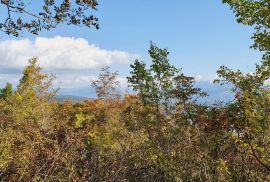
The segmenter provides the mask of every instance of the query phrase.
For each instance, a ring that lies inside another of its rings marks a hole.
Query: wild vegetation
[[[253,26],[256,30],[253,37],[254,43],[252,47],[261,51],[263,55],[261,64],[256,65],[255,72],[246,74],[238,70],[234,71],[224,66],[217,71],[219,78],[216,83],[233,85],[234,100],[226,104],[202,105],[197,102],[198,98],[208,96],[199,88],[194,87],[195,78],[184,75],[181,70],[171,65],[168,57],[169,53],[167,49],[161,49],[151,42],[149,52],[152,63],[149,68],[142,60],[136,60],[131,66],[131,73],[127,78],[129,85],[135,90],[134,94],[119,94],[118,89],[117,72],[112,72],[108,67],[103,68],[98,78],[91,83],[97,93],[97,99],[80,102],[66,101],[62,103],[52,99],[57,92],[52,86],[54,75],[44,74],[38,64],[38,59],[34,57],[30,60],[16,89],[9,83],[1,90],[0,97],[0,181],[7,181],[240,181],[270,181],[270,90],[269,86],[270,62],[270,36],[269,32],[270,12],[269,0],[256,1],[238,0],[223,0],[228,3],[236,13],[239,22],[244,24]]]

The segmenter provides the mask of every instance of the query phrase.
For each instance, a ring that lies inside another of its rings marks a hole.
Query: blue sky
[[[78,31],[77,27],[68,28],[68,30],[59,29],[49,32],[42,33],[41,36],[52,37],[56,35],[78,37],[82,37],[99,46],[105,49],[113,50],[116,49],[139,54],[146,59],[148,58],[147,52],[150,40],[156,43],[161,47],[166,47],[170,50],[172,63],[177,66],[182,67],[190,73],[195,74],[199,73],[204,74],[215,73],[216,69],[222,64],[237,68],[241,68],[248,71],[253,68],[253,63],[257,62],[260,57],[256,51],[248,49],[252,42],[250,38],[253,32],[252,28],[238,24],[234,15],[227,5],[221,3],[221,1],[215,0],[197,1],[193,0],[187,1],[171,0],[167,2],[159,0],[141,0],[135,1],[119,0],[111,1],[101,1],[96,14],[100,19],[100,23],[101,29],[98,31],[85,28]]]
[[[253,32],[252,28],[238,24],[233,13],[228,6],[219,1],[208,0],[202,1],[188,0],[190,1],[172,0],[168,1],[154,0],[138,0],[134,1],[120,0],[105,0],[99,2],[98,11],[93,13],[100,19],[100,30],[70,26],[61,26],[57,29],[52,30],[48,32],[43,31],[39,36],[51,40],[58,36],[62,38],[74,38],[73,40],[80,38],[88,43],[90,48],[93,45],[104,51],[119,51],[131,55],[119,57],[129,59],[125,65],[114,60],[109,61],[112,68],[117,69],[123,78],[130,73],[129,65],[135,57],[139,57],[147,63],[151,63],[147,54],[149,46],[149,42],[152,41],[162,48],[168,48],[171,53],[170,58],[172,64],[179,68],[183,68],[183,72],[187,74],[198,78],[198,81],[205,81],[210,80],[214,76],[216,71],[221,65],[225,65],[231,68],[238,69],[248,72],[252,72],[254,68],[254,64],[260,61],[261,53],[248,48],[252,43],[251,37]],[[72,70],[73,76],[84,76],[86,81],[88,76],[95,76],[98,70],[103,64],[102,60],[101,64],[95,67],[87,66],[83,69],[79,68]],[[5,80],[0,78],[0,87],[7,78],[14,76],[15,72],[11,71],[5,71]],[[28,39],[33,44],[37,37],[25,33],[20,40]],[[63,79],[67,73],[59,67],[55,70]],[[4,41],[9,41],[15,38],[4,35],[1,35],[0,43]],[[9,64],[0,64],[0,71],[8,70]],[[85,83],[77,82],[76,87],[85,86]],[[6,56],[6,62],[12,63],[10,56]],[[119,54],[110,53],[117,59]],[[55,71],[48,66],[47,71]],[[5,42],[1,48],[7,47]],[[78,56],[77,64],[80,61]],[[22,70],[20,66],[18,70]],[[102,57],[96,60],[99,61]]]

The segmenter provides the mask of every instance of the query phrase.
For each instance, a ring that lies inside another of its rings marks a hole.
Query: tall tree
[[[29,64],[23,72],[23,76],[19,84],[15,93],[5,99],[1,108],[2,113],[4,113],[5,117],[1,124],[0,141],[0,169],[1,173],[0,180],[7,175],[11,175],[17,179],[23,179],[27,178],[29,179],[38,174],[39,169],[41,170],[46,162],[40,160],[40,156],[42,156],[43,160],[51,154],[49,151],[54,149],[53,143],[51,139],[46,136],[52,130],[53,124],[53,119],[49,101],[56,92],[53,88],[51,88],[54,77],[43,73],[41,67],[38,66],[36,57],[29,60]],[[28,172],[29,168],[37,168],[37,174],[32,174]],[[31,165],[31,160],[37,160],[36,166]],[[17,163],[14,161],[21,161]],[[45,151],[48,150],[45,155]]]
[[[48,100],[52,98],[55,94],[57,90],[51,90],[52,85],[55,77],[54,75],[50,75],[43,73],[42,74],[42,69],[38,64],[38,59],[39,58],[35,57],[29,60],[29,64],[25,69],[23,73],[23,77],[20,79],[20,83],[17,87],[17,89],[16,93],[27,96],[27,94],[31,92],[34,96],[41,97]]]
[[[132,69],[130,77],[127,77],[128,81],[135,91],[137,91],[140,97],[144,104],[149,105],[156,106],[158,112],[159,112],[160,106],[164,106],[165,110],[168,111],[170,106],[177,101],[180,102],[184,102],[189,100],[195,95],[205,96],[205,94],[201,92],[201,90],[193,87],[194,78],[185,76],[184,74],[180,74],[180,70],[175,67],[169,63],[168,57],[169,53],[167,49],[158,48],[155,44],[151,43],[150,45],[149,54],[152,60],[152,63],[149,69],[146,68],[146,64],[136,59],[135,62],[131,67]]]
[[[52,89],[53,81],[55,77],[54,75],[49,75],[42,72],[42,68],[38,64],[38,58],[33,58],[29,60],[29,64],[23,72],[23,75],[18,86],[14,96],[14,101],[9,104],[14,107],[14,110],[12,109],[16,115],[20,120],[27,119],[32,121],[38,125],[42,128],[46,128],[48,124],[49,116],[50,118],[49,109],[49,105],[48,101],[50,101],[57,93],[58,89]]]
[[[264,167],[266,170],[270,171],[270,155],[267,151],[269,147],[269,130],[270,132],[269,123],[270,119],[269,110],[270,85],[266,83],[268,82],[270,75],[270,0],[223,0],[223,2],[229,4],[235,13],[239,23],[255,27],[255,32],[252,38],[255,42],[251,47],[257,49],[263,53],[262,65],[257,64],[254,73],[244,73],[239,70],[234,71],[224,66],[221,67],[217,72],[221,79],[215,81],[224,84],[231,84],[234,86],[235,98],[234,102],[230,103],[228,106],[229,120],[230,124],[239,134],[238,139],[247,146],[250,152],[260,165]]]
[[[167,49],[158,48],[155,44],[151,43],[150,45],[149,54],[152,60],[152,64],[149,69],[146,68],[146,64],[137,60],[135,62],[131,67],[132,69],[131,73],[131,77],[127,77],[128,81],[131,85],[135,91],[138,91],[138,93],[144,103],[144,104],[148,104],[155,105],[159,111],[159,106],[163,104],[167,105],[169,100],[171,97],[171,90],[173,87],[173,78],[175,74],[179,72],[176,68],[169,63],[168,57],[169,53]]]

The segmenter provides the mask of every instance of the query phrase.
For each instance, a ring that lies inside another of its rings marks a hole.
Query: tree
[[[170,92],[173,86],[173,78],[175,74],[179,72],[174,66],[170,65],[168,58],[169,53],[167,49],[162,49],[158,48],[155,44],[151,43],[149,51],[148,51],[153,63],[150,67],[150,69],[146,69],[146,64],[135,59],[135,63],[130,67],[134,70],[131,71],[131,77],[127,77],[128,81],[135,91],[137,91],[140,97],[145,104],[155,105],[157,107],[157,111],[159,110],[159,106],[163,104],[167,105],[171,96]]]
[[[39,58],[35,57],[29,60],[29,64],[25,69],[23,73],[23,77],[20,80],[20,82],[17,88],[16,94],[17,93],[24,96],[28,96],[29,92],[33,96],[41,98],[46,100],[50,100],[56,93],[58,89],[55,90],[51,89],[55,76],[42,73],[42,68],[37,64],[38,59]]]
[[[150,45],[149,54],[152,60],[152,64],[149,69],[146,68],[146,64],[135,59],[135,63],[131,67],[132,69],[130,77],[127,77],[128,81],[135,91],[137,91],[141,99],[145,105],[149,105],[156,106],[157,110],[157,113],[159,113],[160,106],[164,106],[167,113],[169,110],[169,106],[173,105],[176,99],[180,102],[189,100],[195,95],[200,95],[200,89],[193,88],[194,78],[190,77],[186,77],[184,74],[180,74],[180,70],[175,67],[169,63],[168,57],[169,53],[167,49],[158,48],[155,44],[151,43]]]
[[[19,123],[26,124],[24,120],[28,120],[28,124],[32,123],[34,125],[45,131],[49,128],[50,117],[50,108],[49,103],[56,94],[58,90],[51,87],[53,86],[54,75],[49,75],[42,72],[42,68],[37,64],[37,58],[33,58],[29,60],[29,65],[25,69],[18,85],[15,93],[10,97],[6,101],[6,108],[12,117],[14,121],[16,121]]]
[[[82,25],[88,27],[94,26],[97,30],[99,27],[98,22],[98,18],[90,14],[90,9],[96,10],[98,4],[97,0],[78,0],[74,1],[68,0],[45,0],[37,2],[24,0],[1,0],[1,6],[6,9],[6,18],[0,22],[0,30],[4,32],[9,35],[18,36],[25,30],[33,34],[37,34],[43,30],[49,30],[55,28],[60,24],[73,25]]]
[[[109,66],[107,66],[101,69],[101,73],[99,74],[98,79],[94,80],[91,81],[91,86],[96,89],[95,90],[98,98],[106,100],[115,99],[120,97],[120,96],[117,90],[119,86],[119,82],[117,79],[118,73],[117,71],[113,72],[111,71]]]
[[[191,101],[193,98],[195,102],[198,97],[203,97],[207,96],[207,93],[203,92],[202,92],[200,88],[196,88],[194,87],[195,79],[192,77],[185,76],[183,73],[180,74],[173,78],[174,83],[174,87],[171,92],[173,96],[177,101],[177,103],[185,103]]]
[[[154,87],[153,77],[151,75],[150,71],[146,69],[146,64],[137,60],[135,60],[134,64],[130,66],[133,69],[131,73],[132,74],[131,77],[127,77],[128,81],[131,85],[135,91],[137,91],[140,97],[144,104],[148,104],[155,103],[155,93],[153,92],[155,88]]]
[[[268,61],[269,63],[270,55],[270,31],[269,33],[270,25],[270,4],[269,0],[223,0],[223,3],[225,3],[229,4],[235,13],[236,13],[237,21],[245,25],[253,26],[255,30],[255,32],[252,38],[254,41],[254,43],[252,47],[261,51],[265,51],[264,59]]]
[[[228,106],[228,110],[229,122],[233,129],[238,132],[239,140],[247,146],[254,157],[259,163],[269,171],[270,171],[270,156],[268,152],[266,152],[270,146],[269,144],[270,140],[270,130],[269,126],[270,122],[269,108],[270,104],[270,86],[265,82],[269,77],[270,73],[270,69],[261,69],[265,66],[260,66],[258,65],[255,73],[249,74],[242,73],[240,70],[234,71],[226,67],[221,67],[217,72],[221,80],[216,80],[216,82],[223,84],[231,84],[234,86],[235,98],[234,102],[230,103]]]
[[[0,92],[0,98],[6,98],[12,94],[13,92],[13,87],[11,83],[7,83],[5,87],[6,88],[3,88]]]
[[[268,171],[270,171],[270,156],[268,152],[270,135],[269,120],[270,122],[269,107],[270,87],[267,83],[270,75],[270,31],[269,33],[270,25],[270,0],[223,0],[223,2],[229,4],[235,13],[236,13],[237,21],[242,24],[252,26],[255,28],[255,32],[252,38],[255,42],[251,47],[257,49],[263,53],[262,65],[257,64],[254,73],[244,73],[239,70],[234,71],[224,66],[221,67],[217,72],[221,79],[215,81],[222,84],[231,84],[234,86],[235,98],[234,102],[230,103],[228,106],[229,123],[234,131],[238,133],[238,139],[248,150],[257,162]]]
[[[3,179],[3,177],[11,175],[11,182],[12,178],[21,179],[29,179],[38,174],[39,170],[43,169],[46,160],[53,157],[55,148],[54,141],[46,135],[52,131],[53,123],[52,111],[51,109],[49,100],[54,96],[57,90],[51,88],[54,77],[43,73],[41,67],[38,66],[36,57],[29,60],[29,64],[23,72],[23,76],[18,85],[15,93],[6,98],[1,106],[1,113],[4,113],[5,117],[1,124],[0,141],[0,170],[2,175],[0,179]],[[31,165],[32,161],[36,161],[36,166]],[[27,171],[31,169],[33,173]],[[33,174],[35,170],[37,174]]]

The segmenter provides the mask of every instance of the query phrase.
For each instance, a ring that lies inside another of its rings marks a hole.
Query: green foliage
[[[270,61],[269,57],[270,45],[270,37],[269,30],[270,26],[269,22],[270,14],[270,5],[268,0],[257,1],[253,0],[249,1],[245,0],[224,0],[223,3],[228,3],[236,14],[238,22],[247,25],[255,27],[255,32],[252,38],[255,41],[252,47],[261,51],[264,53],[263,60],[261,65],[256,65],[256,70],[251,75],[250,73],[246,74],[238,70],[234,71],[224,66],[221,67],[217,72],[221,79],[215,81],[222,84],[231,84],[234,86],[235,98],[234,102],[228,105],[228,110],[229,122],[233,127],[235,131],[239,134],[239,140],[249,151],[261,166],[270,172],[270,156],[266,151],[269,147],[269,124],[270,119],[269,110],[269,104],[270,88],[267,82],[269,80],[270,72],[269,65]]]
[[[147,69],[145,63],[135,60],[135,63],[131,67],[132,69],[130,77],[127,77],[128,81],[135,91],[137,91],[142,101],[146,105],[151,105],[157,107],[157,112],[159,112],[159,106],[165,106],[166,111],[168,111],[169,107],[174,104],[175,100],[179,102],[184,102],[191,99],[196,95],[201,96],[207,95],[199,89],[193,87],[194,78],[185,76],[183,73],[179,74],[180,70],[171,65],[168,58],[169,53],[167,49],[161,49],[152,43],[150,45],[149,54],[152,60],[152,64],[149,69]]]
[[[252,47],[261,51],[265,51],[264,59],[268,61],[269,61],[270,57],[270,31],[269,33],[270,25],[270,4],[269,0],[223,0],[223,2],[229,4],[235,13],[236,13],[237,21],[245,25],[253,26],[255,30],[255,32],[252,38],[254,41],[254,43]]]
[[[4,98],[4,99],[12,95],[14,91],[13,92],[13,87],[11,83],[7,83],[5,87],[6,88],[1,89],[0,92],[0,98]]]
[[[94,116],[92,115],[86,115],[82,113],[79,113],[75,115],[75,128],[82,128],[92,120]]]
[[[149,51],[148,51],[153,63],[150,67],[150,69],[146,69],[146,65],[144,63],[137,60],[135,62],[131,67],[133,70],[131,73],[131,77],[127,77],[128,81],[134,89],[141,97],[142,101],[146,104],[153,104],[158,105],[162,103],[167,103],[167,101],[170,97],[170,91],[173,86],[172,80],[174,76],[178,71],[174,66],[170,65],[168,58],[169,52],[165,49],[161,49],[152,43],[151,42]]]
[[[0,30],[4,32],[9,35],[12,35],[17,37],[25,30],[33,34],[37,35],[40,31],[45,30],[50,30],[54,28],[58,27],[59,24],[74,25],[83,25],[87,27],[91,27],[93,26],[97,29],[99,28],[98,19],[89,13],[90,10],[96,10],[98,4],[96,0],[78,0],[74,2],[67,0],[45,0],[39,5],[32,2],[28,2],[24,0],[1,0],[0,5],[7,10],[7,14],[0,23]],[[32,12],[27,9],[26,6],[32,6],[34,5],[37,11]]]
[[[134,64],[130,66],[134,70],[131,72],[132,76],[131,77],[127,77],[129,83],[131,83],[134,90],[140,92],[137,94],[139,94],[143,102],[143,103],[147,104],[148,103],[154,103],[155,101],[155,95],[154,95],[156,91],[155,90],[153,79],[150,72],[146,69],[146,67],[145,63],[138,61],[140,60],[135,60]]]

